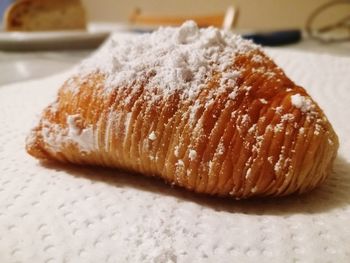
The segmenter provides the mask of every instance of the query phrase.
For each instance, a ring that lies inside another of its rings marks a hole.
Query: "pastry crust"
[[[254,196],[280,196],[289,194],[306,192],[318,186],[329,175],[338,147],[338,138],[323,112],[302,87],[295,85],[275,63],[259,48],[254,48],[248,51],[232,54],[231,66],[222,71],[208,72],[207,81],[199,87],[195,96],[189,97],[187,91],[183,89],[176,90],[169,95],[164,95],[162,88],[149,85],[154,75],[145,69],[143,78],[135,79],[130,86],[126,85],[106,91],[106,74],[99,71],[92,71],[86,74],[75,74],[61,87],[56,101],[44,110],[39,125],[33,129],[27,140],[27,151],[36,158],[54,160],[85,165],[98,165],[134,171],[146,175],[159,177],[170,183],[199,193],[240,198],[246,198]],[[236,72],[240,72],[233,84],[227,76],[233,76]]]
[[[6,10],[4,17],[4,29],[7,31],[41,31],[64,30],[86,30],[86,18],[85,11],[80,0],[18,0],[10,5]]]

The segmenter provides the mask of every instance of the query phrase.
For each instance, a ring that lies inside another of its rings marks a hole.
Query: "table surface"
[[[0,86],[21,81],[49,76],[65,71],[72,67],[91,54],[93,50],[52,51],[20,52],[5,52],[0,50]],[[303,50],[308,52],[325,53],[332,54],[338,56],[350,56],[350,43],[322,44],[310,39],[306,39],[298,43],[282,47],[277,47],[280,49]]]

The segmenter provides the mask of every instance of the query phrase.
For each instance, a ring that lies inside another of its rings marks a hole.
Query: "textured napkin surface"
[[[68,74],[60,75],[41,80],[0,87],[0,262],[155,262],[159,263],[168,262],[350,262],[350,110],[350,59],[305,53],[270,50],[271,54],[292,80],[305,87],[325,111],[340,138],[341,146],[332,176],[318,189],[308,195],[274,199],[239,201],[200,196],[166,185],[161,181],[113,170],[52,164],[42,164],[25,153],[24,139],[43,107],[53,100],[57,89]]]

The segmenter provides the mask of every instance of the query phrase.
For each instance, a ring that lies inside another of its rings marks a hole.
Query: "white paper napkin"
[[[307,89],[325,111],[340,138],[341,148],[332,175],[323,186],[308,195],[274,199],[239,201],[201,196],[165,185],[162,181],[112,170],[54,164],[44,165],[31,157],[24,151],[24,139],[39,113],[54,97],[58,87],[69,73],[35,81],[22,83],[0,88],[0,262],[162,262],[350,262],[350,110],[350,58],[344,58],[297,52],[269,50],[268,51],[293,80]]]

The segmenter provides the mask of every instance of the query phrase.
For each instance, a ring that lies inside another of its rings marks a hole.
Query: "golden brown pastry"
[[[4,16],[4,29],[7,31],[41,31],[86,29],[86,18],[85,11],[80,0],[18,0],[10,5],[7,9]]]
[[[91,58],[83,63],[59,90],[57,100],[45,109],[39,123],[27,138],[27,151],[37,158],[87,165],[97,165],[120,168],[162,178],[169,183],[200,193],[241,198],[256,196],[278,196],[309,191],[321,183],[329,173],[338,148],[338,139],[325,115],[304,89],[294,84],[274,62],[257,46],[239,37],[214,28],[200,29],[192,22],[187,22],[178,28],[162,28],[151,34],[121,37],[115,36]]]

